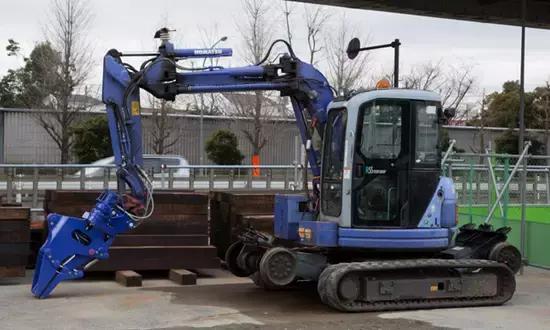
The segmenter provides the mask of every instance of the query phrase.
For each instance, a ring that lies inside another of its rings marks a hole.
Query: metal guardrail
[[[244,189],[301,190],[303,182],[303,167],[300,163],[289,165],[264,165],[256,167],[248,165],[211,165],[163,166],[153,169],[146,169],[152,177],[156,189],[200,190],[223,189],[239,190]],[[117,189],[115,165],[65,164],[0,164],[0,197],[7,202],[22,202],[33,208],[41,208],[45,189],[95,190]],[[501,189],[511,173],[511,166],[520,155],[460,153],[449,152],[443,163],[443,172],[454,179],[459,204],[489,204],[496,191]],[[540,163],[527,166],[527,204],[550,204],[550,156],[539,156],[525,155],[528,161],[536,160]],[[505,202],[518,203],[520,194],[519,178],[513,177],[506,191]],[[99,175],[87,176],[87,169],[98,169]],[[260,176],[253,176],[253,168],[259,168]],[[495,178],[493,183],[491,177],[490,163]],[[183,169],[187,171],[188,175],[181,174]],[[521,166],[517,171],[522,172]]]
[[[454,180],[459,203],[471,205],[476,204],[489,204],[497,196],[499,191],[505,188],[504,203],[521,203],[521,188],[522,184],[519,175],[515,176],[512,173],[512,167],[522,155],[502,154],[497,154],[487,151],[483,154],[471,153],[451,153],[443,167],[443,172]],[[532,155],[527,155],[523,158],[530,164],[524,168],[517,168],[516,173],[526,173],[525,191],[528,204],[550,204],[550,156]],[[504,187],[506,180],[511,179],[508,187]],[[494,175],[494,181],[490,177]]]
[[[302,189],[302,179],[303,165],[263,165],[259,166],[241,165],[208,165],[162,166],[158,168],[145,169],[153,181],[154,189],[201,190],[224,189],[236,190],[241,189],[249,189],[298,190]],[[24,203],[32,208],[40,208],[44,193],[46,189],[67,190],[93,190],[116,189],[117,184],[115,166],[111,165],[53,164],[0,164],[0,197],[4,196],[5,201],[9,203],[17,202]],[[255,169],[259,171],[259,176],[253,173]],[[93,173],[85,170],[94,169]]]

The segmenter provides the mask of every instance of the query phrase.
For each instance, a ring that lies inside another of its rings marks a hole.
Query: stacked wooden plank
[[[0,207],[0,278],[5,277],[19,277],[24,276],[29,252],[30,230],[30,209],[21,207]]]
[[[235,192],[217,191],[211,193],[210,204],[210,232],[211,244],[217,247],[219,255],[222,259],[228,246],[237,239],[239,234],[246,228],[251,227],[259,231],[269,233],[273,233],[273,225],[274,203],[275,192],[271,191],[249,192]]]
[[[202,268],[219,268],[219,260],[216,255],[216,248],[208,245],[208,195],[203,193],[176,191],[154,191],[155,211],[152,216],[129,233],[117,236],[109,252],[111,258],[96,263],[88,269],[92,271],[141,270],[157,270],[185,268],[189,269]],[[46,213],[55,213],[79,217],[94,206],[100,191],[78,191],[52,190],[46,192],[44,207]]]

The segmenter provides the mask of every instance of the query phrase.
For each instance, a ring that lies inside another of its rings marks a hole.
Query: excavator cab
[[[418,249],[422,248],[435,249],[448,248],[456,229],[455,194],[451,179],[441,177],[440,127],[448,118],[442,108],[439,96],[434,92],[402,89],[384,89],[364,92],[343,100],[333,102],[329,108],[324,138],[322,175],[321,182],[321,209],[320,220],[338,223],[340,234],[347,233],[353,246],[365,247],[364,242],[372,241],[371,247],[384,248],[379,243],[384,241],[389,249]],[[370,236],[381,236],[380,240]]]
[[[357,228],[416,228],[437,189],[440,180],[440,172],[441,153],[439,139],[441,124],[447,119],[444,115],[439,98],[435,93],[409,90],[375,90],[356,95],[346,101],[334,102],[329,111],[325,134],[322,183],[322,217],[331,220],[338,220],[341,226]]]

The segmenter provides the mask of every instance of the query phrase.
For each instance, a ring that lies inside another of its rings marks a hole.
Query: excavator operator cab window
[[[440,156],[438,145],[439,139],[439,127],[438,108],[436,104],[434,104],[423,102],[415,102],[416,113],[415,152],[415,166],[418,167],[433,166],[438,164]]]
[[[343,173],[345,137],[347,118],[347,113],[345,109],[334,109],[329,112],[327,124],[325,131],[324,150],[323,149],[322,188],[322,210],[324,214],[336,217],[340,215],[342,208],[342,187]]]
[[[401,147],[401,120],[402,106],[398,104],[388,103],[374,103],[365,108],[363,118],[363,126],[360,144],[360,152],[366,159],[396,159],[400,153]]]

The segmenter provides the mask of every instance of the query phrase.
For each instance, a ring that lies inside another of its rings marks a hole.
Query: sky
[[[330,27],[336,25],[343,17],[357,32],[357,36],[374,44],[390,42],[396,38],[401,39],[401,72],[407,72],[412,65],[432,61],[457,66],[465,64],[473,66],[473,72],[477,79],[477,87],[472,95],[477,96],[499,90],[505,80],[519,80],[520,56],[520,28],[508,26],[449,20],[371,11],[328,7],[331,14]],[[152,37],[158,28],[167,24],[176,31],[173,38],[179,47],[202,47],[204,40],[204,30],[213,35],[227,36],[228,40],[222,46],[234,48],[235,57],[221,63],[230,66],[242,65],[241,54],[243,45],[238,26],[243,17],[242,0],[153,0],[95,0],[88,1],[93,18],[93,23],[87,35],[94,64],[88,84],[100,86],[101,78],[101,59],[107,50],[114,48],[124,51],[154,50],[156,44]],[[22,58],[8,57],[3,50],[9,37],[21,43],[23,53],[28,54],[36,43],[45,39],[44,31],[49,19],[49,0],[0,0],[0,76],[11,68],[16,68],[22,64]],[[530,90],[550,79],[550,30],[527,29],[526,73],[526,88]],[[292,4],[293,14],[291,23],[295,28],[293,43],[299,56],[306,57],[305,29],[302,25],[304,4]],[[383,50],[372,54],[369,64],[371,75],[392,70],[392,50]],[[273,25],[274,36],[283,37],[285,32],[280,1],[271,1],[270,16],[279,23]],[[321,72],[325,64],[321,63]]]

